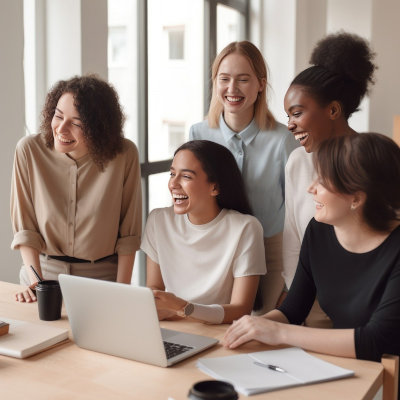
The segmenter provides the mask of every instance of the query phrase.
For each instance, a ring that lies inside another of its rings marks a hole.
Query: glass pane
[[[138,144],[137,125],[137,27],[136,21],[137,19],[137,7],[136,2],[129,0],[108,0],[108,78],[110,83],[114,86],[118,93],[126,116],[126,120],[124,130],[125,136]]]
[[[149,212],[155,208],[166,207],[172,205],[171,195],[168,188],[168,182],[170,175],[169,171],[163,173],[155,174],[149,176]]]
[[[236,10],[230,7],[224,5],[218,4],[217,7],[217,54],[228,44],[234,41],[240,41],[245,39],[244,34],[244,16]]]
[[[149,161],[157,161],[171,158],[175,149],[188,139],[189,129],[191,125],[202,120],[204,116],[203,101],[203,0],[148,0],[148,77],[149,91],[148,95]],[[153,200],[150,194],[150,202]]]

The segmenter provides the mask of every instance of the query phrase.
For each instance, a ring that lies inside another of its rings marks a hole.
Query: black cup
[[[195,400],[238,400],[238,395],[233,386],[229,383],[223,381],[213,380],[207,381],[201,381],[194,384],[191,388],[188,395],[188,399]]]
[[[42,282],[38,282],[35,288],[38,304],[39,314],[39,318],[42,320],[49,321],[56,320],[61,318],[62,296],[60,286],[58,281],[54,280],[43,280]]]

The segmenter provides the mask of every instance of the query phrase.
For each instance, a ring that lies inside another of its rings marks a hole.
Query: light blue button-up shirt
[[[207,119],[192,126],[190,130],[190,140],[200,139],[213,141],[227,147],[233,154],[243,177],[249,200],[254,214],[262,224],[265,237],[270,237],[282,231],[284,220],[284,171],[287,160],[292,150],[300,145],[284,125],[277,123],[275,129],[261,132],[254,119],[243,131],[236,133],[226,125],[222,113],[219,122],[219,128],[213,129],[209,128]]]

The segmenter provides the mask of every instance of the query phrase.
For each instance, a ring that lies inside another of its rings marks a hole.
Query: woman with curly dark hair
[[[42,113],[42,122],[39,134],[25,137],[18,142],[15,155],[11,195],[11,216],[14,233],[12,248],[20,250],[23,262],[20,274],[20,283],[28,287],[16,295],[17,300],[23,302],[37,301],[32,289],[37,280],[30,268],[31,264],[44,279],[57,279],[59,272],[121,282],[130,283],[135,255],[140,245],[141,225],[141,195],[140,172],[137,148],[132,142],[124,138],[122,132],[124,117],[116,91],[106,82],[93,74],[57,82],[49,92]]]
[[[315,175],[311,153],[317,150],[321,143],[328,138],[344,135],[353,135],[357,133],[349,126],[348,119],[358,108],[362,99],[368,92],[368,88],[373,82],[373,74],[376,67],[373,63],[374,54],[371,50],[367,41],[357,35],[341,32],[327,36],[318,42],[312,53],[310,62],[312,66],[299,73],[292,82],[285,96],[284,104],[288,117],[288,128],[300,143],[301,147],[293,151],[288,160],[285,171],[285,220],[283,236],[283,273],[286,285],[289,289],[294,277],[299,258],[300,249],[305,230],[314,213],[314,204],[306,189]],[[331,327],[331,322],[316,303],[306,322],[308,326]]]

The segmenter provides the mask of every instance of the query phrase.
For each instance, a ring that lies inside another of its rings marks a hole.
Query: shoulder
[[[312,217],[306,229],[305,234],[304,236],[309,238],[308,239],[319,241],[317,242],[321,243],[326,235],[330,235],[332,231],[333,227],[331,225],[316,221],[314,217]]]
[[[131,156],[138,157],[138,150],[136,145],[130,140],[126,138],[123,138],[122,151],[124,153]]]
[[[32,156],[36,156],[44,152],[51,152],[52,150],[46,146],[45,137],[41,134],[36,134],[32,135],[25,136],[19,140],[16,146],[16,156],[23,154],[27,157],[30,153]]]
[[[37,148],[43,148],[45,145],[46,147],[44,135],[40,134],[35,134],[31,135],[25,136],[20,139],[17,144],[17,149],[23,149],[25,150]]]
[[[149,214],[147,219],[148,223],[149,221],[157,223],[158,224],[163,222],[161,221],[171,221],[175,218],[175,214],[173,210],[173,206],[169,206],[171,207],[157,208],[152,210]]]
[[[204,120],[191,126],[190,131],[190,135],[191,139],[195,140],[198,139],[208,139],[212,137],[212,135],[215,135],[215,132],[219,132],[221,130],[218,128],[210,128],[207,119]]]
[[[231,225],[233,225],[237,228],[248,229],[263,232],[263,229],[261,224],[256,217],[248,214],[244,214],[239,212],[235,210],[226,210],[225,218],[229,221]]]
[[[311,153],[307,153],[303,147],[302,146],[293,150],[290,155],[288,159],[287,165],[287,169],[293,168],[294,166],[297,167],[300,165],[306,165],[312,168],[313,163],[312,159],[312,155]]]
[[[290,152],[299,146],[299,143],[295,139],[292,133],[288,130],[287,126],[283,125],[282,123],[276,122],[275,127],[269,130],[259,132],[265,135],[260,135],[270,142],[273,141],[274,147],[279,145],[282,150],[287,150]]]

